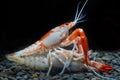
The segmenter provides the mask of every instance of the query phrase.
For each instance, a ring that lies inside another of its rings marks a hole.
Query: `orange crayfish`
[[[94,68],[99,71],[106,72],[111,70],[112,68],[111,66],[90,60],[88,52],[89,48],[88,47],[88,43],[87,38],[83,29],[79,28],[75,29],[69,36],[69,30],[74,27],[77,23],[84,21],[83,18],[86,16],[82,14],[82,12],[85,6],[88,1],[89,0],[86,0],[83,6],[79,12],[79,4],[77,7],[76,13],[74,21],[68,22],[65,23],[52,29],[48,32],[42,37],[38,41],[24,49],[17,52],[12,53],[7,55],[7,58],[10,60],[23,64],[30,66],[36,68],[34,69],[44,70],[48,69],[47,75],[49,75],[50,72],[52,67],[58,67],[63,68],[60,74],[63,74],[64,70],[70,65],[75,66],[71,68],[73,69],[73,71],[79,70],[79,68],[74,69],[76,68],[74,67],[80,67],[83,65],[81,64],[86,64],[86,66],[90,66]],[[63,48],[70,45],[72,44],[74,45],[72,50],[67,50]],[[74,64],[75,62],[76,64],[76,65]],[[61,63],[63,64],[60,64]]]

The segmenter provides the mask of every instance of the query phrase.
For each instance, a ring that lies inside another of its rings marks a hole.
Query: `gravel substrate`
[[[33,70],[23,65],[18,64],[14,62],[7,60],[5,57],[1,58],[0,59],[0,80],[120,80],[120,52],[109,52],[101,51],[97,52],[99,51],[94,51],[93,55],[92,53],[92,58],[90,59],[93,59],[102,63],[104,63],[110,65],[114,67],[113,70],[108,73],[98,73],[101,75],[105,77],[108,77],[103,79],[102,79],[94,74],[92,71],[88,70],[82,70],[79,72],[67,72],[65,73],[61,76],[60,76],[56,74],[57,75],[52,75],[48,77],[46,76],[46,72],[39,71]],[[94,59],[93,57],[94,55]]]

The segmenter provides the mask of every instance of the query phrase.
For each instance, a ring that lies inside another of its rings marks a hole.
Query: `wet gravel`
[[[103,79],[102,79],[94,74],[92,71],[88,70],[82,70],[79,72],[67,72],[65,73],[61,76],[57,74],[56,75],[46,76],[46,72],[38,71],[31,69],[23,65],[18,64],[8,60],[4,57],[0,58],[0,80],[120,80],[120,52],[111,52],[101,51],[97,52],[99,51],[95,51],[91,54],[92,56],[92,58],[90,58],[100,62],[108,64],[114,67],[113,70],[108,73],[98,73],[101,75],[105,77],[108,77]]]

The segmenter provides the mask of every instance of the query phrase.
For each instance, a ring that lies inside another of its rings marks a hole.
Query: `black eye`
[[[66,25],[69,25],[67,22]]]

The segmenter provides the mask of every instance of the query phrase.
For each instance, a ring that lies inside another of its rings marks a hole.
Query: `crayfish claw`
[[[91,61],[91,66],[95,68],[97,68],[95,69],[101,72],[108,72],[113,69],[113,67],[106,64],[101,63],[99,62]]]
[[[104,72],[108,72],[113,69],[113,67],[105,64],[102,64],[100,69],[99,70],[99,71]]]

